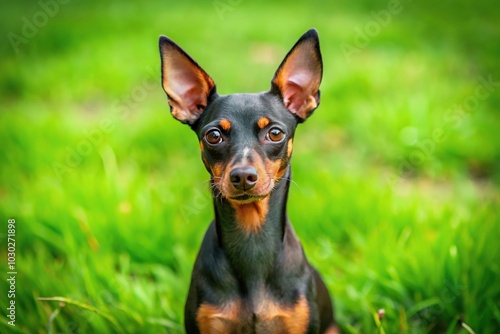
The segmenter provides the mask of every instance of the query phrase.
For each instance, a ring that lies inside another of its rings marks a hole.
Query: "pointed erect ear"
[[[212,91],[215,91],[215,85],[213,81],[210,77],[190,56],[171,40],[165,36],[161,36],[159,40],[159,46],[161,59],[162,81],[163,88],[167,95],[172,115],[179,121],[192,125],[199,117],[207,105],[207,100]]]
[[[320,95],[319,88],[322,77],[322,60],[319,45],[318,32],[314,29],[309,29],[298,41],[290,51],[285,58],[278,69],[272,81],[272,92],[278,91],[283,99],[284,104],[290,112],[294,114],[303,122],[314,110],[319,104],[319,99]]]

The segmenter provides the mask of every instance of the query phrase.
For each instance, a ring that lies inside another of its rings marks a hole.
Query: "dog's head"
[[[319,88],[322,76],[322,62],[317,31],[312,28],[302,36],[285,57],[275,74],[269,91],[256,94],[244,94],[218,95],[214,81],[190,56],[171,40],[164,36],[160,37],[160,51],[162,67],[162,84],[167,95],[172,115],[178,120],[189,125],[197,133],[200,144],[202,159],[213,180],[215,195],[220,195],[235,204],[246,204],[266,198],[271,192],[277,183],[286,173],[292,153],[293,138],[297,124],[306,120],[318,106],[320,101]]]

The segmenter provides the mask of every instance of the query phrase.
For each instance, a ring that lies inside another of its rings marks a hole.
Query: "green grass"
[[[374,20],[370,13],[388,9],[386,1],[242,2],[220,14],[211,1],[194,3],[69,1],[16,53],[6,37],[0,47],[0,199],[1,207],[0,254],[3,277],[7,271],[7,219],[16,218],[16,327],[9,326],[4,315],[0,320],[0,332],[37,333],[182,333],[182,310],[195,257],[213,209],[194,133],[171,117],[160,85],[157,37],[165,33],[184,47],[217,82],[219,93],[266,90],[278,64],[297,38],[311,26],[319,30],[325,68],[321,107],[298,130],[294,144],[293,182],[288,212],[311,262],[320,270],[335,300],[338,319],[344,333],[469,333],[456,325],[461,319],[478,334],[500,332],[500,221],[499,217],[500,151],[499,84],[472,107],[468,106],[483,76],[500,82],[498,63],[500,30],[493,0],[474,4],[467,2],[401,1],[402,10],[349,60],[344,55],[340,43],[355,44],[356,29]],[[2,37],[9,32],[21,34],[23,15],[30,20],[41,9],[39,4],[25,0],[7,4],[0,15]],[[0,307],[6,311],[8,286],[5,280],[0,285]],[[383,307],[386,316],[380,323],[375,314]]]

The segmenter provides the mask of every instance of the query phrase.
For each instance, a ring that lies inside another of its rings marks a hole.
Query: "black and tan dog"
[[[215,217],[207,231],[194,266],[190,288],[185,308],[185,329],[190,333],[337,333],[330,297],[325,285],[316,270],[308,263],[300,243],[286,214],[287,197],[291,178],[290,162],[296,125],[306,120],[319,104],[319,87],[322,76],[322,63],[317,32],[312,28],[303,35],[287,55],[273,77],[270,91],[256,94],[243,94],[219,95],[212,79],[192,58],[170,39],[163,36],[159,40],[162,68],[162,82],[173,116],[178,120],[189,125],[196,132],[200,144],[203,163],[210,174]]]

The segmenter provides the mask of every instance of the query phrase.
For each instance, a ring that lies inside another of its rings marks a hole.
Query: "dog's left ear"
[[[289,111],[298,117],[299,121],[304,121],[318,107],[320,100],[320,94],[319,87],[321,82],[323,67],[319,44],[318,32],[314,29],[309,29],[298,41],[286,56],[276,72],[272,82],[272,91],[280,93],[283,100],[284,104]]]

